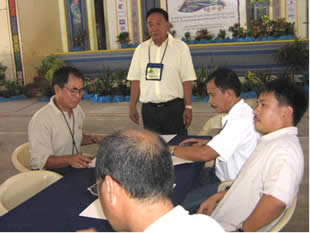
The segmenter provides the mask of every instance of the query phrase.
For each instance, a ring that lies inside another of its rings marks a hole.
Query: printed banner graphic
[[[180,39],[183,37],[185,32],[190,32],[193,37],[198,30],[207,28],[209,32],[213,33],[216,37],[220,29],[225,30],[228,34],[228,28],[239,22],[238,11],[239,11],[238,6],[239,8],[238,0],[182,0],[184,1],[167,0],[168,11],[171,22],[173,26],[172,30],[176,30],[176,37]]]

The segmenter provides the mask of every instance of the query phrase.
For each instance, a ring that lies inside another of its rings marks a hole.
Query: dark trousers
[[[142,116],[144,128],[157,132],[159,134],[172,134],[187,135],[187,129],[185,129],[183,118],[184,109],[185,107],[183,99],[175,99],[165,103],[154,104],[156,103],[144,103],[142,106]]]

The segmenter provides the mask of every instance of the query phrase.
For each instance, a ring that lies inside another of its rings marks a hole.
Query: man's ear
[[[55,94],[59,92],[61,89],[56,83],[53,87]]]
[[[224,93],[230,97],[232,97],[236,96],[235,92],[231,89],[227,89],[223,91],[226,92]]]
[[[106,190],[108,199],[111,204],[114,205],[116,204],[119,197],[120,191],[120,186],[113,178],[108,175],[105,178],[106,186]]]
[[[291,119],[292,123],[294,123],[293,120],[294,122],[293,117],[293,113],[294,111],[292,107],[290,106],[284,106],[282,110],[282,116],[288,119],[288,120]]]

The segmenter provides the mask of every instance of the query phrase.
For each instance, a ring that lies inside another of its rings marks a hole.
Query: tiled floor
[[[14,149],[19,145],[27,141],[27,129],[28,123],[32,115],[46,103],[40,102],[36,99],[21,100],[6,102],[0,102],[0,154],[1,158],[0,169],[0,184],[10,177],[18,172],[13,166],[11,160],[11,155]],[[82,101],[81,105],[88,116],[85,123],[85,133],[103,133],[108,134],[124,128],[143,127],[136,125],[129,120],[128,115],[128,102],[107,104],[93,103],[89,101]],[[305,155],[305,168],[303,181],[301,185],[296,209],[293,217],[287,226],[282,230],[290,232],[309,232],[309,113],[307,112],[298,126],[300,139]],[[216,113],[212,110],[208,103],[196,102],[193,105],[193,121],[189,129],[189,134],[197,134],[203,126],[206,121]],[[83,147],[84,150],[95,153],[97,148],[94,146]]]

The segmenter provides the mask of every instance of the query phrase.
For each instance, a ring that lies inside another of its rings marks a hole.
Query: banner
[[[290,22],[296,22],[296,0],[287,0],[287,21]]]
[[[229,36],[228,28],[236,23],[239,23],[239,0],[182,0],[184,1],[167,0],[167,5],[170,21],[174,27],[171,29],[176,31],[175,37],[181,39],[184,35],[185,32],[190,32],[193,37],[198,30],[207,28],[209,32],[213,33],[215,37],[216,37],[220,29],[225,30]]]
[[[119,33],[124,32],[128,32],[127,12],[126,0],[117,0],[116,3],[117,13],[117,17],[118,31]]]

